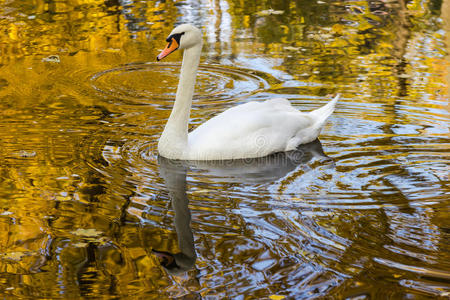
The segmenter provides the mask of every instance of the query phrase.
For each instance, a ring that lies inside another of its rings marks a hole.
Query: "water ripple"
[[[97,73],[91,76],[90,81],[93,88],[99,92],[111,98],[133,104],[142,104],[163,105],[164,110],[168,108],[164,105],[169,105],[175,96],[178,80],[180,64],[155,62],[129,64]],[[236,99],[246,97],[269,87],[268,81],[275,80],[268,75],[257,71],[227,67],[201,64],[198,69],[197,82],[194,97],[194,103],[198,105],[209,105],[220,104],[229,101],[236,101]]]

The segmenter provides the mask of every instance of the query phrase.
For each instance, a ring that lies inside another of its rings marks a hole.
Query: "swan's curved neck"
[[[180,73],[180,77],[173,109],[167,122],[158,144],[158,149],[161,155],[168,158],[177,159],[182,159],[183,153],[187,150],[188,136],[188,125],[197,72],[200,59],[202,45],[200,43],[184,51],[183,59]]]

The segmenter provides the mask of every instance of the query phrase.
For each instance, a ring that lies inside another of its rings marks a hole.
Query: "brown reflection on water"
[[[0,1],[0,294],[6,297],[67,298],[114,296],[216,298],[335,298],[358,297],[358,299],[448,297],[450,290],[450,226],[448,222],[448,103],[450,92],[449,1],[236,1],[232,0],[138,1],[83,1]],[[327,101],[326,94],[339,92],[344,96],[318,142],[301,148],[296,153],[260,161],[207,164],[182,164],[158,159],[154,149],[173,102],[181,53],[172,55],[164,65],[153,62],[171,28],[182,22],[193,22],[204,31],[204,49],[192,114],[192,127],[231,106],[250,100],[260,101],[275,96],[285,97],[301,109],[310,110]]]

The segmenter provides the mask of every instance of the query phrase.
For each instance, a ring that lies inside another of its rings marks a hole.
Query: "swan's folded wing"
[[[291,138],[295,136],[297,132],[312,125],[313,121],[307,114],[300,112],[291,106],[289,102],[285,99],[272,99],[264,102],[250,102],[245,104],[239,105],[227,110],[206,122],[189,134],[188,146],[191,160],[231,159],[235,158],[260,157],[276,152],[285,151],[288,143]]]

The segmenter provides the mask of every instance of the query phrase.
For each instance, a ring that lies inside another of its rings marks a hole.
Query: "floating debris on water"
[[[71,233],[75,235],[80,236],[91,238],[97,237],[103,234],[102,233],[102,232],[95,229],[82,229],[80,228],[76,230],[71,232]]]
[[[35,151],[31,151],[21,150],[19,151],[15,153],[14,152],[14,156],[24,158],[30,158],[36,156],[36,152]]]
[[[2,253],[0,254],[0,258],[8,260],[16,261],[20,261],[22,258],[23,257],[27,255],[27,253],[20,251],[14,251],[16,252]]]
[[[256,13],[257,16],[261,16],[276,15],[280,15],[284,13],[284,11],[282,10],[277,10],[270,9],[266,10],[260,11]]]
[[[57,55],[51,55],[42,59],[43,62],[60,63],[60,57]]]

